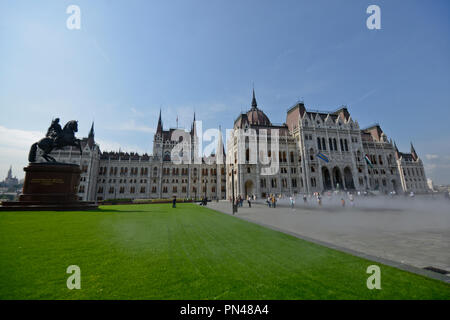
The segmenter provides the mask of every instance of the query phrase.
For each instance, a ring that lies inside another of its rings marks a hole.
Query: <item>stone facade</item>
[[[303,103],[298,103],[287,111],[286,122],[281,125],[272,124],[264,112],[257,107],[255,96],[253,96],[252,107],[248,112],[240,115],[235,121],[233,130],[227,142],[227,154],[230,161],[227,165],[227,198],[232,196],[232,171],[234,175],[234,188],[235,196],[240,195],[244,197],[254,194],[258,197],[265,197],[271,194],[293,195],[299,193],[311,193],[331,190],[356,191],[369,191],[386,194],[393,191],[397,193],[413,191],[418,192],[428,192],[423,165],[414,150],[414,155],[399,153],[393,141],[389,140],[378,124],[361,130],[358,122],[352,119],[347,108],[343,107],[333,112],[327,112],[307,110]],[[279,169],[273,174],[261,174],[263,166],[258,162],[253,164],[251,156],[252,139],[257,141],[262,128],[268,132],[279,131],[279,151],[272,155],[267,147],[262,151],[258,144],[257,156],[265,152],[270,161],[279,161]],[[252,137],[256,131],[256,138]]]
[[[422,161],[418,156],[411,142],[411,153],[405,153],[399,152],[395,145],[395,155],[397,164],[399,171],[401,182],[402,188],[404,192],[413,192],[420,193],[425,192],[432,191],[428,185]]]
[[[52,153],[58,161],[79,164],[82,171],[78,195],[84,200],[132,199],[191,198],[228,199],[232,198],[233,182],[235,195],[265,197],[271,194],[291,195],[332,190],[351,191],[370,191],[382,193],[429,192],[422,162],[411,144],[411,153],[400,153],[393,141],[389,140],[378,124],[362,129],[345,106],[331,112],[307,110],[303,103],[298,103],[288,109],[285,124],[273,124],[258,106],[254,92],[249,112],[239,115],[228,135],[226,156],[220,133],[216,149],[219,154],[199,158],[198,141],[195,118],[189,131],[177,129],[164,130],[160,113],[154,138],[152,155],[120,152],[102,152],[95,142],[93,124],[87,138],[82,139],[83,155],[71,147]],[[171,157],[177,153],[183,161],[177,164]],[[267,140],[267,145],[260,142]]]
[[[190,160],[180,164],[174,163],[171,158],[172,150],[179,142],[172,140],[172,135],[176,129],[163,130],[160,114],[157,130],[153,143],[153,155],[121,152],[101,152],[99,147],[95,142],[93,124],[88,138],[82,139],[82,155],[74,148],[68,147],[63,150],[57,151],[51,154],[60,162],[79,164],[82,171],[80,180],[79,193],[80,198],[84,200],[132,199],[157,199],[177,197],[198,199],[204,197],[211,199],[225,199],[225,175],[224,156],[221,161],[216,161],[216,155],[194,159],[198,155],[197,140],[195,129],[195,118],[190,132],[184,132],[191,140],[186,146],[192,147]],[[223,150],[222,140],[219,138],[217,150]]]

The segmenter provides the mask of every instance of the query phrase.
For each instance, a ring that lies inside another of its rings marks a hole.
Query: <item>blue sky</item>
[[[72,119],[79,120],[80,136],[87,135],[91,122],[95,120],[96,137],[102,149],[118,149],[151,153],[152,130],[156,127],[158,111],[162,108],[164,127],[175,126],[177,114],[181,126],[189,127],[195,110],[198,120],[203,120],[203,128],[231,128],[235,118],[250,107],[252,84],[254,83],[258,104],[274,123],[284,123],[287,109],[299,99],[303,99],[308,109],[333,110],[346,104],[352,116],[363,127],[378,122],[403,151],[408,151],[411,140],[426,165],[426,173],[437,183],[450,183],[450,43],[449,1],[286,1],[237,0],[93,1],[5,1],[0,3],[0,179],[5,176],[9,165],[13,164],[15,174],[22,178],[29,144],[45,132],[53,116],[60,116],[62,123]],[[66,8],[73,3],[81,8],[81,30],[66,29]],[[381,30],[370,30],[366,28],[367,8],[371,3],[381,7]]]

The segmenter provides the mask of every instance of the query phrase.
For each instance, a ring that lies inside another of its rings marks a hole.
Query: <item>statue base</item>
[[[77,193],[81,171],[79,166],[74,164],[56,163],[32,163],[23,169],[26,171],[23,192],[19,197],[19,201],[11,201],[3,202],[0,207],[0,211],[28,211],[55,210],[59,211],[86,210],[96,209],[99,207],[93,202],[80,201]]]

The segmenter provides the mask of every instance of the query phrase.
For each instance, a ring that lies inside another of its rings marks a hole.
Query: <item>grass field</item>
[[[86,212],[0,212],[0,299],[450,299],[450,288],[448,284],[385,266],[381,266],[381,290],[369,290],[366,286],[366,269],[372,262],[314,244],[220,213],[192,204],[181,204],[174,210],[170,204],[138,205],[105,206],[96,211]],[[78,265],[81,269],[81,290],[69,290],[66,286],[66,268],[70,265]]]

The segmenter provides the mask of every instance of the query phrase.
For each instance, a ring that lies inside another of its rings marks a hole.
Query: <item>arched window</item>
[[[163,161],[170,161],[170,152],[168,151],[166,151],[163,158]]]
[[[345,152],[346,151],[350,150],[348,148],[348,144],[347,139],[344,139],[345,148]]]
[[[332,139],[330,137],[329,139],[329,150],[332,151],[333,149]]]
[[[335,138],[333,140],[334,151],[335,151],[339,150],[337,148],[337,142]]]
[[[322,150],[321,143],[321,141],[319,137],[318,136],[317,141],[318,149],[321,150]]]
[[[323,150],[327,150],[325,140],[325,138],[322,138],[322,144]]]
[[[340,139],[340,147],[341,151],[344,151],[344,148],[343,141],[344,140]]]

